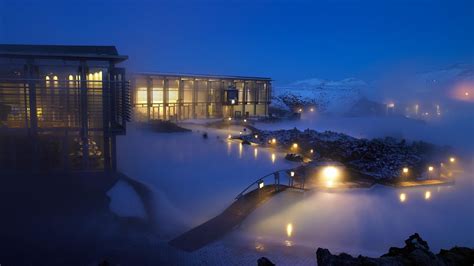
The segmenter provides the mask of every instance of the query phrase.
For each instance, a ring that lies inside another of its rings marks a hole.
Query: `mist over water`
[[[188,228],[195,226],[218,214],[227,207],[242,190],[259,178],[276,170],[294,167],[298,164],[284,160],[284,154],[227,140],[228,134],[239,135],[235,129],[215,130],[206,130],[209,134],[208,139],[202,138],[203,128],[198,126],[194,128],[195,132],[189,133],[155,133],[151,131],[139,128],[132,124],[127,130],[127,135],[118,139],[118,160],[119,170],[125,174],[146,184],[156,192],[159,209],[158,213],[163,215],[160,220],[164,225],[173,225],[177,224]],[[275,154],[274,162],[271,154]]]
[[[332,117],[306,112],[301,120],[267,124],[256,124],[259,129],[289,129],[295,127],[300,129],[333,130],[354,136],[367,138],[392,136],[409,140],[424,140],[440,145],[452,145],[462,161],[462,172],[456,172],[456,183],[451,186],[441,186],[400,189],[378,186],[367,189],[350,189],[342,191],[315,191],[305,193],[286,191],[278,195],[252,213],[239,228],[219,242],[232,250],[244,250],[271,257],[282,256],[300,258],[313,258],[317,247],[329,248],[333,252],[345,252],[375,256],[379,256],[387,251],[390,246],[402,246],[404,239],[417,231],[428,242],[433,251],[454,246],[474,246],[474,206],[472,196],[474,192],[474,168],[472,136],[473,128],[469,121],[471,115],[459,116],[458,120],[450,119],[424,122],[398,117]],[[228,134],[238,134],[239,128],[216,130],[194,125],[192,133],[156,133],[131,124],[126,135],[118,138],[118,163],[120,171],[148,185],[154,192],[159,216],[158,227],[165,239],[169,240],[217,215],[233,202],[236,195],[261,176],[281,169],[294,167],[298,165],[284,160],[284,154],[275,153],[275,161],[271,161],[273,150],[240,144],[226,139]],[[208,140],[201,137],[204,131],[209,132]],[[118,193],[112,197],[112,202],[122,194]],[[289,223],[292,228],[291,237],[288,233]],[[127,214],[117,207],[115,212]]]

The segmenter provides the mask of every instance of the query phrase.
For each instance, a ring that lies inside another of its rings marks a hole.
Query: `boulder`
[[[259,258],[257,262],[258,266],[275,266],[275,264],[271,262],[268,258],[264,257],[260,257],[262,258]]]
[[[439,254],[432,253],[429,248],[428,243],[421,238],[416,232],[405,241],[405,247],[401,248],[395,247],[391,247],[388,253],[383,255],[379,258],[373,258],[360,255],[356,257],[343,253],[336,255],[331,254],[329,250],[322,248],[318,248],[316,253],[318,265],[321,266],[329,265],[333,266],[344,265],[391,265],[418,265],[422,266],[435,265],[474,265],[474,249],[463,247],[455,247],[449,250],[441,250]]]

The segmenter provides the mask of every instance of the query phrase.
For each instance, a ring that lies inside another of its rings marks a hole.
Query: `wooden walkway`
[[[232,204],[219,215],[179,236],[168,243],[177,248],[190,252],[198,249],[222,237],[237,226],[253,211],[259,206],[267,201],[276,194],[289,188],[288,186],[279,184],[270,184],[272,185],[267,185],[262,188],[251,191],[241,197]]]

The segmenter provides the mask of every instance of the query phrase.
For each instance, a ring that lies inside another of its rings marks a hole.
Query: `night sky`
[[[116,45],[121,54],[129,55],[130,59],[127,64],[129,71],[149,71],[269,76],[279,83],[314,77],[333,79],[352,77],[371,80],[388,71],[405,68],[421,71],[436,69],[457,63],[474,63],[474,1],[326,1],[322,3],[312,3],[308,1],[90,1],[42,1],[0,0],[0,43]]]

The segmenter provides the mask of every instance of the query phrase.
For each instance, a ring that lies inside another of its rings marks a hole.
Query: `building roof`
[[[245,76],[225,75],[203,74],[178,73],[174,73],[154,72],[136,72],[131,75],[142,76],[154,76],[169,77],[186,78],[217,79],[221,79],[244,80],[254,80],[267,81],[271,81],[272,79],[268,77],[259,77]]]
[[[62,45],[34,45],[12,44],[0,44],[0,57],[30,57],[53,58],[63,58],[86,59],[113,60],[111,61],[120,62],[129,58],[123,55],[119,55],[115,46],[106,46]]]

